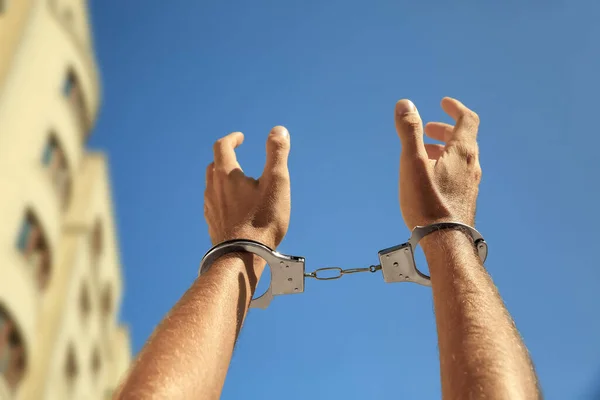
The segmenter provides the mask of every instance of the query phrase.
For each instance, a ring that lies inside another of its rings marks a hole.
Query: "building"
[[[85,0],[0,0],[0,399],[48,400],[57,399],[105,399],[110,397],[130,362],[130,345],[128,329],[116,321],[122,294],[122,279],[106,157],[102,153],[86,151],[86,142],[97,115],[100,97],[99,81]]]

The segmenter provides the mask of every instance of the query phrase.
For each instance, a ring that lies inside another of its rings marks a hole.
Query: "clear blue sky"
[[[455,1],[346,1],[109,1],[91,0],[91,12],[103,86],[102,111],[90,145],[109,152],[126,287],[122,317],[131,327],[134,352],[139,350],[155,326],[195,278],[200,259],[210,246],[203,214],[204,169],[211,160],[212,141],[236,129],[247,135],[238,157],[247,174],[259,175],[265,158],[264,142],[271,127],[282,123],[291,133],[292,218],[289,233],[279,250],[306,257],[308,270],[323,266],[362,267],[377,262],[377,250],[406,241],[409,233],[401,218],[397,197],[399,142],[394,128],[393,109],[398,98],[411,98],[425,120],[448,120],[439,107],[442,96],[455,96],[478,112],[482,120],[479,136],[483,174],[476,225],[491,246],[487,265],[530,350],[548,400],[584,398],[600,375],[600,264],[598,260],[599,225],[598,106],[600,60],[598,49],[600,3],[596,1]],[[440,396],[439,369],[431,290],[411,284],[384,284],[381,274],[364,274],[333,282],[307,281],[305,294],[276,298],[268,310],[251,311],[235,352],[222,399],[434,399]]]

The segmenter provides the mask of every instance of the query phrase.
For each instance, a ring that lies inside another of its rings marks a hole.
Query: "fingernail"
[[[401,116],[412,112],[417,112],[417,110],[415,106],[410,100],[404,99],[399,101],[398,101],[396,105],[396,113]]]
[[[285,127],[281,126],[276,126],[271,130],[271,134],[276,136],[287,137],[285,138],[289,137],[289,133],[287,129]]]

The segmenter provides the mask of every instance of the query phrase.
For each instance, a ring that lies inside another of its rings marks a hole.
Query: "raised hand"
[[[444,221],[457,221],[473,226],[474,222],[479,185],[481,178],[478,147],[476,139],[479,123],[478,115],[457,100],[447,97],[442,99],[441,106],[446,113],[456,121],[454,126],[438,122],[428,123],[425,127],[425,134],[431,138],[445,142],[445,145],[435,144],[424,144],[422,120],[414,104],[408,100],[401,100],[396,104],[395,113],[396,129],[401,140],[402,148],[400,160],[400,174],[399,195],[402,214],[407,227],[412,230],[416,225],[424,225]]]
[[[267,158],[263,174],[258,180],[246,176],[236,158],[235,149],[243,143],[244,135],[240,132],[234,132],[218,140],[214,145],[214,162],[207,167],[204,212],[213,244],[232,239],[250,239],[258,241],[272,248],[277,248],[285,235],[289,225],[291,204],[289,171],[287,164],[290,147],[290,140],[288,130],[281,126],[276,126],[271,131],[266,142]]]

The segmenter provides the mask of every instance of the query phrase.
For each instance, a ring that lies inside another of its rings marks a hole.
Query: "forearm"
[[[177,399],[184,398],[218,399],[220,395],[235,343],[258,279],[265,265],[250,254],[227,256],[214,263],[210,270],[197,279],[157,328],[137,359],[127,379],[122,386],[117,398],[136,399],[161,398]]]
[[[422,244],[428,262],[431,277],[438,334],[443,395],[444,399],[477,399],[481,398],[506,399],[535,399],[539,397],[536,375],[526,348],[490,277],[477,256],[470,238],[460,231],[440,231],[424,237]]]

